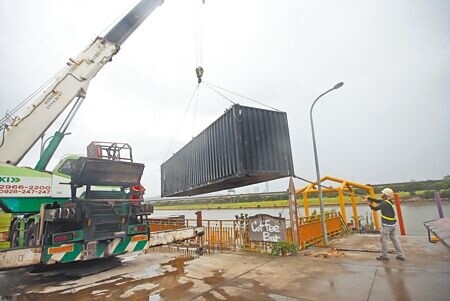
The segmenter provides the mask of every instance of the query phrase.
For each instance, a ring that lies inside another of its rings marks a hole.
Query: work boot
[[[380,256],[376,258],[377,260],[384,261],[388,261],[389,259],[389,258],[384,256]]]
[[[405,257],[399,255],[395,258],[398,260],[405,261]]]

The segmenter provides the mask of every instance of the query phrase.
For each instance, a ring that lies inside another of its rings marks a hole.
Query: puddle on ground
[[[228,285],[221,285],[200,295],[199,298],[193,299],[196,300],[216,301],[218,300],[237,301],[256,300],[261,301],[288,300],[288,297],[269,293],[266,287],[265,287],[259,282],[253,279],[239,278],[228,283]],[[204,282],[213,285],[223,284],[224,277],[221,275],[225,272],[222,270],[215,271],[213,276],[203,278]]]
[[[213,276],[205,277],[203,279],[204,283],[213,286],[222,283],[224,279],[223,274],[224,274],[224,270],[220,269],[222,270],[214,270],[213,272]]]
[[[26,296],[15,296],[13,300],[46,300],[63,299],[67,301],[72,300],[82,301],[86,300],[104,300],[108,299],[119,300],[181,300],[188,290],[194,286],[193,282],[184,277],[186,262],[194,259],[194,257],[179,256],[163,264],[157,264],[147,267],[140,271],[104,279],[82,286],[78,285],[74,282],[66,284],[62,282],[74,280],[75,272],[67,272],[67,265],[65,270],[58,273],[58,269],[47,271],[40,273],[34,273],[30,275],[42,280],[42,287],[48,289],[37,292],[26,293]],[[83,276],[88,274],[92,275],[88,270]],[[2,297],[1,296],[0,300],[9,300]],[[34,284],[39,285],[38,279]],[[79,265],[76,270],[82,269]],[[53,291],[49,291],[51,285],[52,287]]]
[[[105,258],[103,259],[96,259],[88,261],[66,263],[64,264],[59,264],[44,266],[38,266],[30,268],[29,274],[36,280],[42,279],[42,283],[52,282],[48,280],[53,278],[59,282],[81,279],[80,278],[101,273],[122,265],[122,259],[118,258]]]

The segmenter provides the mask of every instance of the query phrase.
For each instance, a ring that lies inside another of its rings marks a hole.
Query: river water
[[[417,236],[427,235],[427,231],[423,224],[424,222],[438,218],[438,211],[435,202],[410,202],[408,203],[402,203],[401,207],[405,227],[406,235]],[[278,217],[281,212],[281,216],[287,219],[289,218],[289,207],[282,208],[238,209],[210,209],[201,211],[204,220],[208,219],[213,220],[235,220],[235,215],[246,214],[250,216],[258,214],[267,214]],[[198,210],[155,210],[154,216],[177,215],[184,215],[189,219],[196,219],[195,212]],[[358,215],[364,217],[363,225],[365,223],[366,212],[370,218],[370,208],[365,204],[359,204],[357,207]],[[447,201],[442,203],[444,217],[450,216],[450,202]],[[349,223],[353,214],[351,206],[346,206],[346,213]],[[309,206],[310,215],[315,209],[318,215],[320,211],[319,206]],[[341,209],[338,205],[334,206],[326,206],[325,210],[335,209],[338,213]],[[299,216],[304,216],[303,207],[299,207]]]

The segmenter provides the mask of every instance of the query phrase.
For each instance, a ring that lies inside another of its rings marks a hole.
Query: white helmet
[[[392,197],[394,194],[393,190],[389,188],[384,188],[381,192],[381,193],[389,196],[390,197]]]

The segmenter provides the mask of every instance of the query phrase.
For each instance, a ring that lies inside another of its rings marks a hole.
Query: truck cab
[[[1,164],[0,173],[0,207],[5,213],[26,214],[39,212],[40,206],[44,203],[54,202],[61,203],[66,201],[71,197],[70,184],[70,165],[81,156],[69,155],[63,158],[55,167],[52,172],[46,171],[40,171],[27,167],[19,167],[6,164]]]

